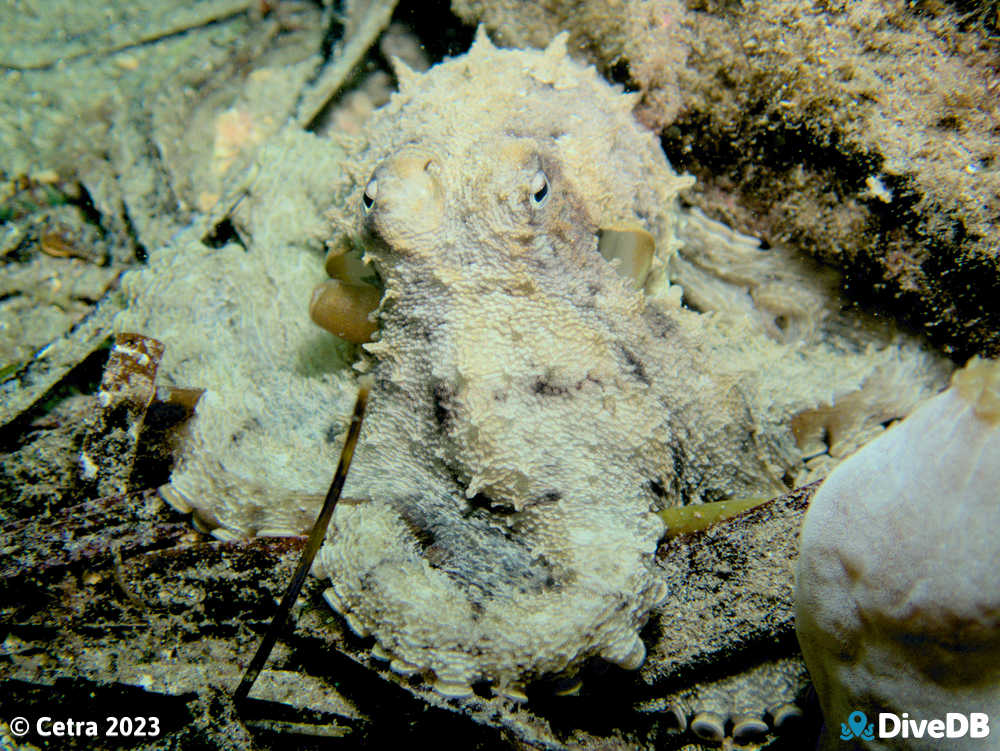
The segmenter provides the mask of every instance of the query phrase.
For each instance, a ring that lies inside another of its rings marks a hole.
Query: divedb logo
[[[840,739],[845,741],[855,739],[870,740],[874,740],[874,724],[869,724],[865,713],[855,710],[849,716],[846,723],[841,723],[841,732]]]
[[[943,718],[925,719],[913,719],[905,712],[901,715],[885,712],[879,713],[877,725],[869,722],[864,712],[855,709],[848,717],[846,723],[841,723],[840,739],[844,741],[857,739],[870,741],[877,737],[883,739],[897,738],[930,739],[951,739],[968,737],[974,739],[986,738],[990,735],[989,714],[973,712],[969,714],[950,712]]]

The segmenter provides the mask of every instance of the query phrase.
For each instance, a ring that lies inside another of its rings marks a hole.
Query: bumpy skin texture
[[[653,555],[662,526],[653,509],[727,495],[763,497],[836,461],[940,381],[932,357],[839,321],[840,302],[728,227],[677,211],[676,192],[690,181],[671,172],[655,139],[632,123],[633,101],[568,59],[558,42],[546,52],[497,51],[481,38],[472,53],[419,76],[401,69],[401,92],[369,123],[367,142],[344,148],[293,127],[264,144],[255,169],[228,185],[239,241],[217,248],[205,238],[222,213],[194,224],[122,281],[130,305],[115,323],[119,331],[142,331],[168,345],[157,378],[164,384],[205,388],[195,414],[178,437],[178,460],[162,496],[221,539],[303,533],[315,519],[356,390],[353,349],[310,324],[306,312],[310,291],[323,275],[322,251],[326,241],[366,246],[386,284],[378,337],[363,361],[378,379],[345,499],[316,570],[333,579],[328,597],[356,630],[377,636],[376,648],[398,672],[421,671],[452,695],[482,677],[510,696],[540,674],[568,672],[593,654],[635,667],[644,652],[636,634],[651,610],[657,619],[643,680],[652,685],[706,664],[712,681],[733,662],[729,646],[752,649],[787,607],[789,536],[769,547],[757,531],[677,569]],[[597,252],[596,229],[639,225],[654,237],[658,256],[640,295]],[[676,231],[683,239],[690,272],[679,278],[699,313],[679,308],[679,289],[666,280],[667,260],[676,260]],[[685,687],[680,706],[705,704],[722,715],[715,688]],[[741,683],[762,707],[776,700],[753,679]],[[719,562],[721,578],[684,574]],[[339,233],[321,215],[333,206]],[[368,210],[361,196],[375,173]],[[755,704],[734,696],[734,712]]]
[[[344,493],[359,502],[341,506],[316,568],[331,577],[330,602],[358,632],[373,634],[398,671],[431,671],[442,693],[463,693],[480,679],[515,695],[529,678],[568,671],[595,654],[630,668],[640,665],[646,652],[638,634],[651,609],[668,594],[653,572],[653,556],[664,525],[653,512],[658,506],[778,492],[789,449],[781,440],[760,444],[751,411],[735,377],[703,351],[692,333],[696,314],[650,303],[598,253],[596,231],[609,224],[642,223],[657,237],[660,252],[671,252],[676,191],[688,183],[672,173],[654,138],[632,121],[630,100],[566,56],[562,38],[543,52],[497,50],[481,35],[469,55],[442,64],[423,76],[401,71],[401,91],[370,125],[370,141],[355,170],[361,181],[353,227],[385,282],[378,340],[369,345],[376,383],[362,445]],[[608,164],[616,166],[614,186],[607,181]]]

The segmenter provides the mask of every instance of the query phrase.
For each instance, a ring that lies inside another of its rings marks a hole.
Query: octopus
[[[892,349],[834,354],[822,345],[807,349],[770,338],[742,318],[715,316],[684,307],[670,273],[684,234],[710,243],[726,229],[680,211],[677,196],[692,180],[674,173],[658,141],[631,116],[635,100],[568,55],[565,34],[540,51],[496,49],[481,31],[470,52],[420,74],[396,63],[399,92],[375,114],[343,167],[346,199],[329,209],[327,270],[335,277],[318,287],[310,303],[315,321],[355,346],[355,370],[372,374],[374,385],[361,443],[314,573],[330,581],[325,597],[354,633],[373,639],[372,654],[400,676],[421,676],[442,697],[466,697],[483,685],[502,698],[524,702],[536,681],[575,674],[595,659],[635,671],[647,658],[643,626],[678,592],[672,592],[656,558],[670,510],[730,499],[767,499],[790,490],[805,475],[804,444],[820,414],[829,429],[832,402],[845,393],[856,399],[873,375],[921,369]],[[209,390],[165,497],[220,537],[300,533],[315,516],[318,491],[293,487],[300,435],[284,439],[277,493],[262,487],[259,465],[242,478],[222,446],[252,452],[251,436],[284,430],[287,437],[344,406],[321,402],[317,377],[280,376],[300,417],[283,416],[265,430],[254,417],[236,426],[204,416],[250,405],[266,414],[265,398],[248,386],[226,406]],[[125,280],[137,306],[120,325],[153,329],[156,285],[148,275]],[[881,408],[862,405],[876,424],[908,407],[885,397]],[[323,448],[328,457],[341,430],[330,427]],[[911,390],[920,391],[934,380],[926,367]],[[247,219],[247,236],[272,231]],[[354,383],[343,371],[325,382]],[[721,716],[705,737],[724,733]]]
[[[358,633],[372,636],[397,673],[429,673],[438,692],[463,696],[484,680],[507,696],[523,696],[526,681],[571,672],[594,655],[632,670],[645,660],[640,628],[668,593],[653,572],[653,557],[665,529],[656,509],[738,496],[769,497],[784,489],[781,452],[761,443],[748,399],[731,373],[699,344],[682,313],[647,303],[639,282],[599,252],[600,228],[640,223],[668,234],[673,193],[689,182],[673,174],[653,136],[632,121],[630,101],[566,55],[564,38],[537,54],[495,50],[482,35],[468,56],[442,65],[426,78],[404,73],[401,93],[370,127],[375,136],[358,161],[374,165],[360,196],[356,239],[385,285],[377,315],[380,335],[366,347],[375,381],[365,439],[344,493],[363,501],[338,509],[332,534],[319,556],[319,570],[332,578],[327,599]],[[614,163],[630,182],[602,192],[589,191],[593,169]],[[486,94],[475,104],[473,90],[510,92],[501,99]],[[597,104],[585,118],[574,104],[582,99]]]

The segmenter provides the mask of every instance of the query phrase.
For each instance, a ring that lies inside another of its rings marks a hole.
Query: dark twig
[[[332,514],[341,494],[358,439],[370,390],[370,379],[362,378],[352,418],[334,477],[321,510],[314,524],[292,580],[265,635],[233,696],[236,705],[246,699],[277,640],[278,634],[300,592],[314,558],[324,540]]]

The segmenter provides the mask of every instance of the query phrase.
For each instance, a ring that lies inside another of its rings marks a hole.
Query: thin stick
[[[341,494],[358,439],[371,387],[371,378],[362,378],[356,403],[337,469],[321,510],[314,524],[292,580],[265,635],[233,696],[234,701],[237,705],[245,700],[270,654],[289,613],[299,594],[314,558],[324,540],[332,514]]]

